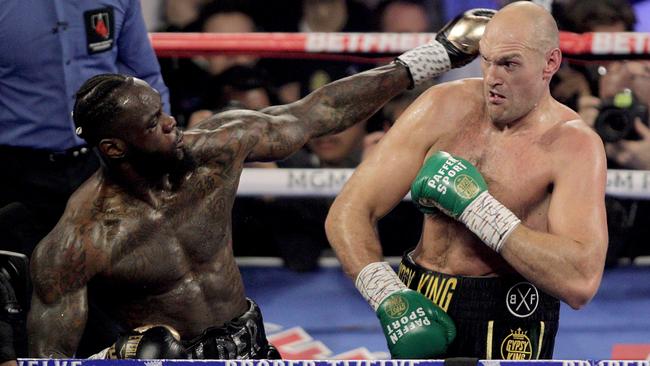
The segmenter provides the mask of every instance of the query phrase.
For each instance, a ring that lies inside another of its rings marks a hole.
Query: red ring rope
[[[432,33],[151,33],[150,36],[154,49],[159,56],[179,56],[186,57],[199,54],[220,53],[246,53],[282,56],[288,54],[397,54],[427,42],[436,35]],[[598,59],[603,58],[650,58],[650,33],[621,32],[617,33],[605,32],[581,34],[562,32],[560,36],[560,47],[564,54],[570,57]]]

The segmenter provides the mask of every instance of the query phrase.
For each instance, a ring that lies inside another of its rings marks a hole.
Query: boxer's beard
[[[171,181],[176,181],[182,177],[188,172],[196,168],[196,163],[192,155],[184,146],[179,149],[182,151],[182,157],[177,155],[178,151],[174,150],[174,152],[168,153],[152,153],[141,150],[136,147],[131,146],[129,150],[129,160],[139,173],[147,178],[154,181],[168,173]]]

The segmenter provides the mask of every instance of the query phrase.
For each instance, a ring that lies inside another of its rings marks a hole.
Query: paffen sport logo
[[[506,297],[506,305],[511,314],[517,317],[524,318],[533,314],[539,305],[539,293],[535,286],[528,282],[520,282],[511,287],[508,291]]]

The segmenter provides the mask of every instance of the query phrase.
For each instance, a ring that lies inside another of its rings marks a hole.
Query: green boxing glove
[[[361,271],[355,282],[357,287],[376,312],[381,324],[392,358],[401,359],[427,359],[438,358],[444,355],[448,346],[454,339],[456,335],[456,330],[453,320],[439,307],[423,295],[407,288],[399,279],[388,263],[384,262],[376,262],[368,265]]]
[[[433,213],[436,208],[463,223],[486,244],[495,251],[499,252],[504,242],[521,221],[487,191],[487,184],[476,168],[466,160],[455,157],[446,152],[439,151],[427,159],[411,186],[411,198],[420,210],[426,213]]]

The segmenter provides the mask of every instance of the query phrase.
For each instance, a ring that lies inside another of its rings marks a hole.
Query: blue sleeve
[[[170,110],[169,97],[169,91],[163,80],[160,70],[160,66],[153,50],[142,14],[142,12],[139,0],[126,0],[126,7],[124,23],[117,42],[118,52],[118,68],[120,72],[135,76],[146,81],[155,89],[160,93],[164,104],[164,109],[168,114]]]

